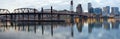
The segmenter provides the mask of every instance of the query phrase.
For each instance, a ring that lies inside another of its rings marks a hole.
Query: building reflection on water
[[[72,38],[74,35],[75,30],[74,32],[74,27],[76,24],[76,28],[79,33],[82,33],[84,25],[88,25],[88,33],[92,33],[93,29],[100,28],[102,28],[108,30],[115,29],[119,29],[119,27],[120,21],[113,18],[108,19],[96,18],[98,19],[93,18],[83,19],[77,19],[79,18],[75,19],[75,23],[71,23],[57,22],[49,22],[49,24],[46,22],[40,23],[36,22],[38,23],[34,22],[36,24],[30,25],[29,26],[29,22],[27,25],[13,26],[0,26],[0,32],[8,32],[12,30],[12,31],[19,32],[21,31],[26,32],[31,32],[38,33],[38,30],[42,30],[40,31],[42,35],[44,35],[46,30],[44,29],[50,30],[50,32],[49,32],[51,35],[52,37],[54,34],[54,30],[60,26],[63,27],[70,27],[70,31]],[[61,29],[62,29],[62,28],[61,27]],[[63,31],[64,31],[64,30],[63,29]]]

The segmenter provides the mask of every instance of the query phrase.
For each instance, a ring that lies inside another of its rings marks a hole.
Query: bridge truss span
[[[19,9],[14,9],[13,13],[35,13],[39,12],[37,9],[33,8],[17,8]]]

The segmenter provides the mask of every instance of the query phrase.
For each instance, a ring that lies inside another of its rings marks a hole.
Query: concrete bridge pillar
[[[24,14],[23,14],[22,15],[22,21],[23,19],[24,20],[24,16],[25,18]],[[25,9],[22,9],[22,13],[25,13],[24,12]],[[23,27],[25,25],[24,22],[24,21],[22,23]]]
[[[60,20],[60,15],[57,15],[57,20]]]
[[[89,17],[87,16],[83,16],[84,19],[87,19]]]
[[[5,17],[6,15],[6,28],[7,26],[7,18],[8,18],[6,13]]]
[[[71,15],[71,20],[70,18],[71,23],[74,23],[74,15]]]
[[[40,14],[38,14],[38,20],[42,19],[41,18]]]
[[[38,14],[38,20],[42,19],[41,18],[40,14]],[[37,23],[40,24],[40,22]]]
[[[30,21],[29,23],[30,19],[30,13],[29,15],[30,11],[28,10],[27,9],[28,13],[28,26],[30,26]],[[23,27],[24,27],[24,26],[23,25]]]
[[[13,21],[15,25],[14,24],[16,30],[16,15],[12,15],[11,18],[12,20],[13,18]],[[14,13],[18,13],[16,12],[18,11],[19,14],[19,10],[15,10],[14,9]],[[13,16],[13,17],[12,18],[12,16]],[[11,25],[12,27],[12,24]]]
[[[12,27],[13,25],[13,20],[14,22],[13,17],[13,15],[10,15],[11,20],[10,18],[11,21],[12,19],[11,24]]]
[[[79,15],[79,18],[82,19],[82,17],[83,16]]]

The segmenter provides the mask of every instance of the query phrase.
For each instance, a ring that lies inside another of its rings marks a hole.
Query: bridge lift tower
[[[73,7],[73,0],[71,0],[70,3],[70,13],[72,14],[74,12]],[[69,16],[71,17],[71,21],[73,24],[74,20],[74,15]]]
[[[70,10],[72,14],[74,10],[73,9],[73,0],[71,0],[70,5]]]

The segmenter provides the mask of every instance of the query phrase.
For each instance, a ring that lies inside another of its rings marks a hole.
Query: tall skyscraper
[[[103,16],[107,15],[106,11],[106,7],[103,7],[103,11],[102,14]]]
[[[119,8],[117,7],[111,7],[111,14],[119,14]]]
[[[77,4],[79,5],[76,7],[76,12],[79,13],[83,13],[82,7],[81,4]]]
[[[93,8],[91,3],[88,3],[88,13],[94,13],[94,8]]]
[[[100,15],[102,13],[102,9],[100,8],[96,8],[95,7],[94,12],[96,15]]]
[[[89,10],[92,6],[92,4],[90,3],[88,3],[88,8]]]
[[[92,6],[89,10],[89,13],[94,13],[94,8]]]
[[[110,14],[110,6],[106,6],[106,13]]]
[[[105,6],[107,7],[103,7],[103,11],[102,15],[106,16],[110,16],[110,6]]]

